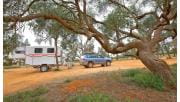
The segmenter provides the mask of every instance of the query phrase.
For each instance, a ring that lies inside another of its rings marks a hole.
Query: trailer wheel
[[[47,65],[41,65],[40,67],[40,71],[43,72],[47,72],[49,68]]]

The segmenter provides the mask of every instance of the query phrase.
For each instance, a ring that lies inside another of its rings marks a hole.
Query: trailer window
[[[54,48],[47,48],[47,53],[54,53]]]
[[[35,48],[34,53],[42,53],[43,51],[43,49],[41,48]]]
[[[24,51],[15,51],[16,54],[24,54],[26,52]]]

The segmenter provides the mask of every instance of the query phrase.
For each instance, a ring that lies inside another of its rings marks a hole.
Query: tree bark
[[[172,82],[174,82],[174,78],[172,74],[169,66],[166,62],[161,59],[160,59],[156,56],[154,54],[149,47],[150,46],[148,46],[144,47],[145,48],[139,50],[138,53],[139,58],[144,65],[152,72],[157,75],[158,75],[162,78],[166,85],[166,86],[170,87],[174,87],[176,86],[172,86]]]
[[[57,39],[58,38],[54,38],[55,42],[55,52],[56,64],[56,68],[59,69],[59,68],[58,55],[57,56],[58,52]]]

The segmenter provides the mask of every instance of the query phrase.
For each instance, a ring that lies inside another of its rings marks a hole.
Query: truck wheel
[[[103,67],[104,67],[108,64],[105,63],[100,65],[102,66]]]
[[[106,66],[111,66],[111,62],[109,61],[107,61],[106,64]]]
[[[93,68],[93,63],[91,62],[89,62],[88,65],[89,68]]]
[[[40,71],[43,72],[47,72],[49,68],[47,65],[41,65],[40,67]]]

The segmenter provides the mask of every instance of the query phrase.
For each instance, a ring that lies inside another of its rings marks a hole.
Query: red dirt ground
[[[91,86],[95,85],[96,81],[94,80],[76,80],[69,83],[69,84],[64,87],[65,91],[66,91],[70,93],[76,92],[78,89],[85,87],[93,87]]]
[[[3,82],[4,88],[4,95],[7,95],[27,88],[31,88],[42,84],[49,83],[53,80],[63,80],[69,78],[74,77],[91,74],[94,73],[110,71],[113,71],[121,69],[136,68],[140,68],[145,66],[138,60],[124,60],[122,61],[113,61],[112,65],[107,67],[100,67],[99,65],[94,68],[83,68],[85,67],[78,65],[80,64],[75,65],[72,69],[67,69],[66,67],[62,67],[63,70],[61,71],[55,71],[43,72],[45,73],[40,72],[36,69],[34,69],[31,67],[22,68],[10,69],[4,69],[4,84]],[[169,64],[173,64],[176,63],[176,59],[166,59],[165,61]],[[84,86],[84,84],[78,84],[80,85],[75,88],[68,88],[66,89],[69,90],[73,91],[79,87]],[[86,87],[86,85],[94,83],[93,81],[89,80],[85,85]],[[71,82],[73,83],[69,85],[70,87],[72,86],[74,87],[74,83],[79,83],[78,81],[76,82]]]

